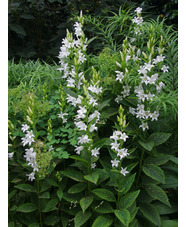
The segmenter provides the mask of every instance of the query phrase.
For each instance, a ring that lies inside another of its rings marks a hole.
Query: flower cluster
[[[136,35],[140,35],[141,34],[140,29],[141,24],[142,26],[143,20],[143,19],[141,15],[142,8],[141,7],[137,7],[139,8],[136,8],[134,12],[138,13],[137,14],[137,16],[136,16],[132,19],[132,23],[136,24],[135,25],[134,31]]]
[[[36,161],[36,152],[34,152],[33,147],[28,148],[30,149],[25,149],[26,152],[25,153],[24,157],[28,163],[28,165],[29,165],[33,168],[33,172],[29,174],[27,174],[29,180],[32,181],[35,179],[35,174],[36,170],[38,173],[39,169],[37,168],[39,168]],[[26,124],[22,124],[22,128],[21,128],[23,133],[27,132],[26,133],[26,134],[24,138],[21,138],[22,140],[23,147],[24,146],[28,144],[30,147],[34,141],[34,137],[35,137],[32,130],[29,131],[29,126]]]

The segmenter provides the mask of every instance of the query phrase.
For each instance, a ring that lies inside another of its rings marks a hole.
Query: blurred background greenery
[[[97,30],[94,28],[99,26],[99,22],[104,22],[105,19],[117,14],[122,5],[122,12],[128,8],[141,6],[143,9],[143,16],[155,19],[159,16],[160,19],[166,18],[165,23],[168,25],[174,25],[176,28],[178,24],[178,0],[164,0],[160,1],[156,0],[131,0],[133,1],[119,0],[116,1],[112,0],[9,0],[8,18],[8,36],[9,48],[8,52],[10,60],[14,59],[15,63],[20,60],[24,61],[29,59],[34,60],[40,59],[50,64],[54,62],[59,62],[57,57],[62,38],[64,38],[66,34],[66,29],[72,27],[76,16],[79,14],[80,10],[82,10],[84,15],[88,17],[84,28],[86,34],[89,39],[92,35],[100,37],[100,26]],[[103,49],[104,43],[98,39],[96,39],[91,47],[91,53],[95,54]],[[94,18],[95,26],[92,25],[93,21],[92,18]],[[122,13],[117,16],[122,18]]]

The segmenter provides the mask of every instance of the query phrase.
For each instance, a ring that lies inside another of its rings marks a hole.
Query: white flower
[[[97,88],[94,84],[94,86],[90,85],[88,88],[88,90],[90,90],[92,92],[97,94],[102,93],[102,87],[97,86]]]
[[[129,107],[129,111],[133,116],[135,113],[135,108]]]
[[[153,66],[154,68],[154,65],[152,64],[150,64],[150,61],[149,63],[145,63],[145,69],[149,71],[150,71]]]
[[[123,97],[121,95],[117,95],[116,99],[115,100],[118,104],[122,99],[123,101]]]
[[[96,167],[96,163],[91,163],[91,169],[95,169]]]
[[[83,33],[82,28],[82,24],[77,22],[76,21],[74,25],[75,29],[75,35],[78,37],[82,35]]]
[[[81,109],[77,110],[78,115],[77,116],[78,119],[82,118],[83,119],[86,117],[85,113],[87,112],[86,108],[81,106],[79,108]]]
[[[121,162],[115,158],[116,159],[112,160],[111,159],[112,167],[118,167],[118,163]]]
[[[154,111],[154,112],[150,114],[150,116],[152,120],[152,121],[157,120],[159,119],[157,119],[159,115],[159,112],[158,111]]]
[[[111,149],[116,150],[116,152],[120,144],[115,141],[114,143],[111,143]]]
[[[155,74],[150,77],[149,78],[149,84],[155,84],[155,82],[156,82],[158,78],[158,74],[157,73]]]
[[[137,110],[142,111],[144,111],[145,106],[143,105],[145,104],[137,104]]]
[[[142,122],[142,124],[138,127],[140,128],[141,127],[144,132],[146,130],[144,129],[149,129],[149,127],[147,123],[148,122]]]
[[[25,138],[21,138],[22,140],[23,146],[26,146],[24,145],[29,144],[30,147],[31,145],[32,144],[30,143],[35,142],[33,138],[32,137],[28,137],[28,139],[26,136]]]
[[[163,86],[164,88],[165,84],[162,82],[160,82],[159,85],[156,85],[157,92],[159,93],[161,90]]]
[[[28,180],[33,181],[35,179],[34,175],[35,177],[35,172],[31,172],[33,173],[27,174],[25,175],[28,176]]]
[[[87,128],[87,126],[84,122],[80,121],[78,122],[74,122],[76,126],[79,130],[86,130]]]
[[[149,79],[151,79],[146,75],[140,77],[143,83],[145,83],[147,85],[149,83]]]
[[[62,41],[62,43],[63,43],[65,47],[70,48],[72,45],[73,44],[66,39],[68,38],[64,38]]]
[[[164,73],[167,72],[168,72],[169,66],[167,66],[163,65],[161,69]]]
[[[124,131],[120,136],[120,140],[121,138],[125,143],[126,141],[126,139],[129,138]]]
[[[150,111],[144,111],[144,118],[147,119],[148,119],[148,118],[150,115]]]
[[[131,56],[130,55],[126,55],[126,61],[125,59],[126,63],[129,59],[130,61]]]
[[[93,107],[99,104],[96,102],[99,100],[95,99],[91,96],[90,95],[89,104],[89,105],[93,104]]]
[[[154,96],[156,95],[152,94],[149,92],[150,93],[146,94],[146,98],[147,100],[151,100],[152,101]]]
[[[140,69],[138,71],[139,74],[144,74],[144,76],[147,72],[146,68],[144,66],[140,66]]]
[[[96,156],[100,154],[99,152],[100,148],[95,148],[92,150],[91,151],[92,156],[98,157]]]
[[[118,71],[114,71],[117,73],[116,76],[116,82],[118,79],[121,84],[124,77],[123,72]]]
[[[146,96],[147,95],[143,93],[145,92],[144,91],[138,92],[137,96],[136,94],[136,96],[138,97],[138,99],[143,101],[144,103]]]
[[[8,158],[11,159],[13,158],[14,153],[12,152],[10,153],[8,153]]]
[[[121,170],[120,173],[125,176],[126,176],[127,173],[129,173],[126,169],[128,168],[123,169],[121,166]]]
[[[165,56],[162,56],[162,54],[156,57],[156,58],[158,62],[160,62],[164,60]]]
[[[59,115],[58,113],[58,117],[62,118],[63,122],[64,123],[68,122],[67,121],[66,117],[65,119],[64,116],[68,116],[68,114],[66,113],[62,113],[62,111]]]
[[[73,97],[68,94],[67,93],[67,97],[66,100],[67,98],[67,103],[70,102],[71,102],[72,105],[76,107],[77,103],[76,98]]]
[[[137,56],[140,56],[141,54],[141,50],[139,48],[137,51]]]
[[[90,132],[94,132],[92,131],[99,129],[94,125],[96,124],[92,124],[89,129]]]
[[[29,128],[30,127],[26,124],[22,124],[22,126],[21,130],[24,132],[28,130]]]
[[[124,98],[130,95],[130,86],[123,86],[124,91],[121,92],[121,94],[122,94]]]
[[[117,153],[118,151],[117,156],[121,157],[120,158],[120,160],[130,154],[126,152],[129,150],[124,148],[122,149],[118,149]]]
[[[78,137],[78,141],[79,139],[78,144],[82,144],[87,143],[91,140],[88,138],[88,135],[83,135],[80,137]]]
[[[96,109],[93,114],[91,114],[88,118],[88,122],[90,122],[95,118],[97,118],[96,124],[99,120],[100,118],[100,114]]]
[[[74,85],[75,81],[73,78],[69,77],[68,77],[66,81],[67,81],[67,87],[75,87],[75,83]]]
[[[115,140],[115,141],[117,144],[116,139],[117,141],[119,139],[118,135],[121,135],[121,131],[119,134],[119,131],[114,131],[112,136],[110,136],[110,140],[111,139]]]
[[[50,152],[55,149],[53,147],[51,144],[48,151]]]
[[[122,68],[121,64],[116,61],[116,65],[120,67],[121,68]]]
[[[83,149],[83,146],[75,146],[75,148],[76,154],[80,155],[80,153]]]
[[[85,55],[79,50],[78,53],[78,58],[80,63],[83,63],[86,59]]]
[[[64,46],[60,47],[61,52],[60,50],[59,54],[59,57],[60,59],[66,57],[68,57],[70,53],[69,49],[65,46]]]
[[[140,14],[142,10],[142,8],[141,7],[137,7],[134,12],[137,12],[135,13]]]
[[[145,111],[143,110],[138,110],[140,111],[136,112],[136,118],[141,118],[139,119],[145,118]]]

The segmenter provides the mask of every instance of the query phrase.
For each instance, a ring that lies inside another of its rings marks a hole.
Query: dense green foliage
[[[139,27],[141,35],[135,35],[136,24],[130,22],[135,15],[128,9],[124,11],[121,6],[118,13],[102,21],[92,16],[76,17],[80,24],[85,23],[85,29],[92,25],[90,34],[94,35],[85,49],[86,40],[83,32],[79,35],[81,44],[72,46],[67,57],[61,57],[61,66],[55,64],[51,65],[40,61],[32,61],[16,63],[9,61],[9,168],[9,226],[27,226],[31,227],[54,226],[59,227],[73,226],[78,227],[82,226],[149,227],[177,227],[178,210],[177,205],[177,167],[178,163],[177,152],[177,95],[178,89],[177,66],[177,32],[170,26],[165,25],[164,21],[154,20],[147,20]],[[147,115],[151,111],[159,115],[158,119],[152,120],[136,117],[129,108],[137,109],[142,102],[147,109]],[[146,84],[142,82],[146,74],[151,78],[158,73],[158,82],[165,84],[161,91],[154,81]],[[150,94],[156,94],[153,98],[139,101],[139,94],[135,90],[141,88],[146,92],[146,97]],[[30,134],[30,139],[35,139],[29,144],[24,142],[25,134]],[[66,46],[73,42],[72,34],[68,32]],[[91,53],[92,49],[97,50],[101,48],[101,42],[103,47],[99,54],[95,55]],[[35,152],[32,160],[29,152],[30,144]],[[149,129],[140,126],[148,122]],[[68,51],[61,48],[61,56]],[[65,69],[71,70],[66,78]],[[143,77],[140,70],[146,70]],[[124,94],[130,85],[130,92]],[[82,151],[76,150],[82,144]],[[80,59],[82,52],[85,57]],[[147,71],[147,67],[154,68]],[[119,142],[119,149],[115,141]],[[126,156],[122,157],[124,150]],[[32,179],[31,172],[35,174]]]

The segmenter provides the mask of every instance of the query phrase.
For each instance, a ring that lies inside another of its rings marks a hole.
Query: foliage
[[[113,36],[118,30],[122,33],[124,28],[116,13],[105,27],[100,21],[102,37],[112,37],[112,42],[107,42],[107,47],[102,50],[98,56],[87,54],[86,49],[90,43],[86,38],[82,27],[88,17],[83,17],[81,12],[74,26],[75,30],[75,36],[67,30],[67,37],[63,40],[59,55],[60,61],[60,66],[30,61],[25,64],[9,62],[9,170],[9,226],[16,226],[112,226],[146,227],[153,226],[177,226],[177,167],[178,163],[177,154],[177,33],[169,26],[165,26],[164,21],[152,20],[141,22],[141,8],[137,9],[137,17],[134,22],[132,17],[133,13],[124,11],[120,8],[119,17],[127,18],[127,24],[122,43],[120,34]],[[133,23],[128,22],[131,18]]]

